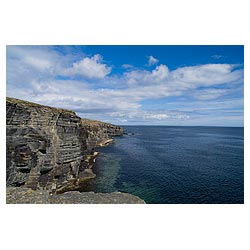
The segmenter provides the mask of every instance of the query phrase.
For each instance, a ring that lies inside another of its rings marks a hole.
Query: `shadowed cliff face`
[[[7,186],[20,186],[24,185],[33,189],[47,189],[62,192],[79,188],[82,181],[95,176],[89,168],[91,167],[91,156],[94,152],[94,148],[99,144],[115,135],[121,135],[124,131],[120,128],[110,124],[96,121],[82,120],[72,111],[48,107],[11,98],[7,98],[6,103],[6,131],[7,137],[6,141],[7,159]]]

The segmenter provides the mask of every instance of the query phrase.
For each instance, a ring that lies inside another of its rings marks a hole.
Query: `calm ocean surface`
[[[134,133],[134,135],[126,135],[115,138],[115,143],[107,147],[98,149],[101,153],[98,157],[95,165],[93,171],[97,174],[97,178],[90,181],[86,184],[85,191],[106,192],[111,192],[116,191],[127,192],[138,196],[146,201],[146,203],[169,204],[226,203],[244,203],[244,128],[202,127],[181,127],[159,126],[123,126],[128,133]]]

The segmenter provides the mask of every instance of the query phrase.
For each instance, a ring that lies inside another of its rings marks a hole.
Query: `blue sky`
[[[7,96],[18,98],[42,104],[74,110],[79,116],[124,125],[173,125],[230,126],[244,126],[244,120],[244,46],[238,46],[115,46],[94,46],[7,46]]]

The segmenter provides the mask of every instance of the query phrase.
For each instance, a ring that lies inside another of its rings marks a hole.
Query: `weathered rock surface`
[[[103,193],[85,192],[81,193],[77,191],[72,191],[61,194],[52,194],[47,190],[33,190],[28,188],[22,187],[17,188],[15,187],[8,187],[6,195],[6,203],[9,204],[145,204],[145,202],[138,197],[127,193],[114,192],[112,193]]]
[[[35,189],[42,189],[51,190],[60,193],[70,190],[75,190],[81,186],[81,183],[87,179],[95,177],[95,175],[90,168],[93,165],[95,156],[94,149],[99,143],[109,139],[114,136],[122,134],[122,128],[106,123],[81,119],[72,111],[54,108],[24,101],[12,98],[7,98],[6,103],[6,149],[7,157],[6,180],[7,186],[23,186]]]
[[[81,120],[82,126],[88,131],[87,144],[88,149],[91,150],[96,147],[99,146],[104,146],[107,144],[112,142],[112,137],[119,135],[122,135],[124,132],[123,128],[107,123],[94,120],[82,119]]]

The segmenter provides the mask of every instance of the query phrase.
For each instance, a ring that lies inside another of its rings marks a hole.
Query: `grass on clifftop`
[[[36,103],[31,102],[19,99],[8,97],[6,97],[6,102],[7,102],[19,105],[25,107],[32,107],[36,108],[37,107],[49,109],[56,112],[65,113],[76,116],[76,113],[74,111],[60,108],[52,107],[43,105]]]
[[[81,120],[82,124],[88,126],[93,126],[91,127],[95,126],[106,125],[112,126],[116,126],[115,125],[108,123],[96,120],[90,120],[85,118],[81,118]]]

